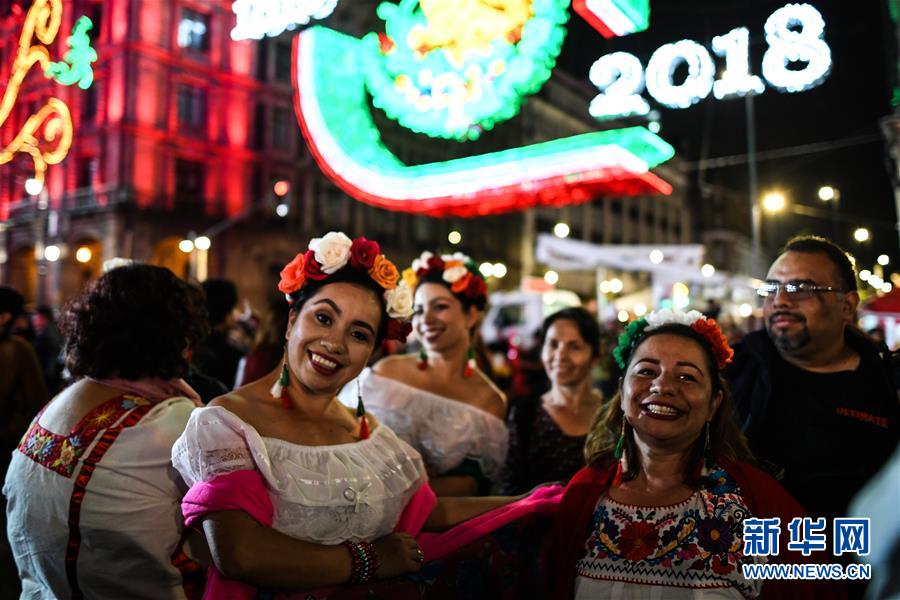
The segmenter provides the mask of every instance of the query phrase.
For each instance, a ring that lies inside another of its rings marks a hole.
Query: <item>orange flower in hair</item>
[[[379,254],[375,258],[372,266],[368,271],[369,276],[384,289],[392,289],[396,287],[400,274],[394,264],[383,255]]]
[[[293,260],[284,267],[280,273],[280,281],[278,285],[278,289],[285,294],[289,294],[301,288],[304,284],[306,279],[305,268],[305,260],[304,253],[298,253]]]

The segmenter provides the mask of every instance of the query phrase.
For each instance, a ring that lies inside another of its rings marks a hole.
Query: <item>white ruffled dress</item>
[[[172,449],[172,463],[189,485],[208,481],[219,475],[242,469],[257,469],[266,483],[274,508],[273,529],[295,538],[324,545],[335,545],[348,540],[369,542],[392,532],[405,505],[427,477],[420,455],[383,424],[374,429],[368,439],[352,443],[322,446],[305,446],[262,436],[251,426],[223,407],[213,406],[194,410],[183,433]]]
[[[445,473],[457,467],[467,458],[477,462],[483,475],[494,482],[498,481],[507,456],[509,432],[503,420],[477,407],[408,385],[399,381],[378,375],[369,368],[360,373],[359,379],[346,385],[340,396],[341,402],[355,408],[357,400],[357,384],[367,411],[373,413],[382,424],[389,427],[421,454],[428,468],[435,473]]]

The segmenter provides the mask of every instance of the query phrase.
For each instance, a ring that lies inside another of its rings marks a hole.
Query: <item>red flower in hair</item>
[[[485,281],[480,277],[472,275],[465,292],[468,298],[475,299],[486,295],[487,291],[487,287]]]
[[[298,253],[293,260],[284,267],[280,273],[280,281],[278,285],[278,289],[285,294],[290,294],[300,289],[305,282],[306,277],[305,270],[305,258],[303,254]]]
[[[305,274],[308,278],[319,281],[324,279],[329,276],[322,271],[321,265],[315,260],[315,252],[309,249],[304,256],[305,260]]]
[[[714,319],[698,319],[690,325],[692,329],[707,339],[709,342],[715,355],[718,368],[721,369],[731,362],[734,352],[718,325]]]
[[[412,331],[412,325],[408,322],[403,322],[397,319],[389,319],[387,323],[386,339],[395,340],[402,342],[406,341],[407,337]]]
[[[468,289],[472,280],[475,279],[471,273],[467,271],[467,273],[451,284],[451,291],[454,293],[459,294],[467,292]]]
[[[373,266],[375,259],[380,253],[380,246],[377,242],[368,240],[364,237],[360,237],[353,241],[350,251],[350,255],[349,262],[353,268],[368,270]]]

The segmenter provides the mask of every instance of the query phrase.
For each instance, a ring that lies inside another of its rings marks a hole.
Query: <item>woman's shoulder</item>
[[[401,381],[405,381],[409,373],[417,369],[415,355],[408,354],[402,355],[394,355],[386,357],[377,362],[372,368],[372,372],[379,376]]]

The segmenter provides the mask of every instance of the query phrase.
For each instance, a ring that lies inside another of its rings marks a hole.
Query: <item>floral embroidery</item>
[[[706,479],[707,485],[686,501],[674,506],[649,508],[623,505],[603,496],[597,505],[586,544],[586,555],[577,562],[578,575],[589,578],[654,585],[700,588],[735,588],[748,597],[759,595],[759,583],[743,579],[739,564],[746,561],[742,554],[741,536],[743,519],[749,514],[736,483],[721,467],[715,465]]]
[[[98,406],[82,418],[69,435],[56,434],[38,425],[42,412],[34,419],[29,429],[18,445],[18,450],[39,464],[65,477],[71,477],[80,458],[91,444],[99,432],[119,422],[128,413],[136,408],[150,405],[149,401],[141,397],[126,394],[113,399]]]

